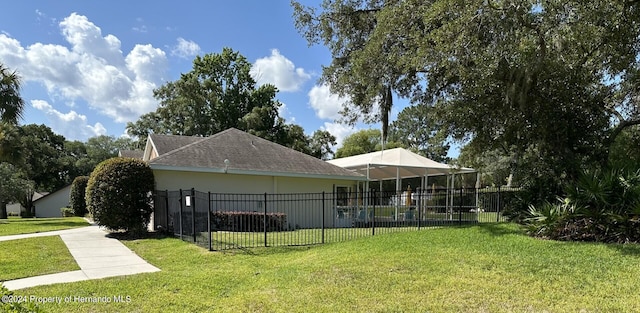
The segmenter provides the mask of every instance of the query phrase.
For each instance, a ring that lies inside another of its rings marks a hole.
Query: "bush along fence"
[[[507,209],[516,190],[510,189],[465,189],[450,190],[425,190],[390,192],[371,191],[291,194],[233,194],[207,193],[194,190],[156,191],[154,198],[154,227],[158,230],[168,231],[185,240],[191,241],[210,250],[219,250],[268,246],[285,246],[308,245],[342,241],[384,233],[417,230],[426,227],[473,224],[480,222],[498,222],[507,221],[503,213]]]

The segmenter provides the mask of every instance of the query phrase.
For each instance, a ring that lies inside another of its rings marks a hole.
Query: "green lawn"
[[[59,236],[48,236],[46,237],[30,238],[0,242],[0,281],[10,280],[27,277],[69,271],[78,270],[79,268],[66,246]]]
[[[58,230],[88,226],[87,221],[80,217],[68,217],[66,218],[11,218],[7,220],[0,220],[0,236],[19,234],[34,233]]]
[[[640,312],[640,247],[636,245],[613,245],[544,241],[528,237],[514,224],[478,224],[470,227],[440,228],[367,237],[346,242],[306,247],[263,248],[225,252],[210,252],[195,245],[173,238],[125,241],[126,245],[163,271],[139,275],[32,288],[19,293],[41,297],[49,296],[106,297],[111,303],[81,303],[77,302],[43,305],[48,312],[201,312],[209,311],[246,312],[466,312]],[[113,296],[123,296],[126,303],[114,303]]]

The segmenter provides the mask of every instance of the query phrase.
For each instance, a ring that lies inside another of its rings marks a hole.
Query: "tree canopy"
[[[404,108],[398,115],[396,120],[390,125],[389,132],[389,137],[392,142],[397,142],[419,154],[438,162],[443,162],[448,161],[447,155],[450,147],[448,140],[446,131],[433,115],[434,108],[422,105],[415,105]]]
[[[17,124],[18,121],[22,116],[24,108],[24,101],[20,95],[21,80],[16,71],[12,72],[0,62],[0,122],[13,124]]]
[[[18,201],[27,209],[32,209],[32,196],[35,191],[51,192],[71,183],[76,177],[89,175],[97,164],[107,159],[117,156],[119,149],[134,149],[134,142],[128,138],[115,138],[111,136],[101,136],[89,138],[87,142],[73,141],[68,141],[61,135],[55,133],[52,129],[45,125],[30,124],[26,125],[15,125],[3,123],[0,128],[0,165],[11,167],[12,171],[4,171],[14,176],[1,176],[1,180],[17,182],[12,185],[20,188],[5,188],[5,200]]]
[[[640,69],[640,2],[627,0],[607,1],[544,1],[374,0],[324,0],[319,7],[309,7],[293,1],[295,25],[310,44],[324,44],[333,55],[332,63],[324,68],[322,78],[336,93],[351,96],[343,111],[346,120],[351,121],[363,114],[373,120],[382,120],[377,111],[380,86],[389,86],[395,95],[408,99],[415,105],[432,107],[439,122],[452,138],[476,147],[472,151],[499,150],[511,157],[513,166],[534,166],[523,181],[535,181],[542,176],[557,179],[575,179],[583,166],[602,165],[618,135],[626,128],[640,123],[638,108]]]
[[[31,188],[32,184],[29,180],[25,178],[22,172],[13,165],[6,162],[0,162],[0,219],[7,219],[6,203],[16,202],[21,201],[27,190]]]
[[[381,131],[377,129],[365,129],[354,133],[345,138],[341,147],[336,152],[334,157],[338,158],[346,157],[378,151],[382,150]],[[403,143],[397,142],[390,142],[385,144],[385,149],[404,147]]]
[[[23,151],[24,161],[21,167],[27,177],[34,181],[37,190],[53,191],[71,182],[72,178],[68,180],[65,179],[65,170],[64,165],[61,161],[64,154],[64,148],[65,138],[61,135],[55,134],[49,127],[42,125],[29,124],[24,126],[19,126],[19,140],[20,144],[19,148]]]

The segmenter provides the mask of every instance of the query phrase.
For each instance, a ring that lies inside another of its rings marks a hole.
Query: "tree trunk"
[[[2,200],[0,200],[0,219],[6,219],[8,218],[7,211],[7,203]]]

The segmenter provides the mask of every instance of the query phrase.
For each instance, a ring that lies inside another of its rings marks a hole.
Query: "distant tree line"
[[[89,175],[100,162],[118,155],[120,149],[135,149],[138,143],[128,138],[116,138],[112,136],[100,136],[89,138],[86,142],[66,140],[64,136],[56,134],[48,126],[31,124],[27,125],[19,125],[1,124],[0,129],[1,136],[0,141],[0,185],[4,204],[11,202],[20,202],[28,211],[33,209],[32,200],[33,192],[51,192],[70,184],[76,177]],[[33,210],[26,213],[33,214]]]

